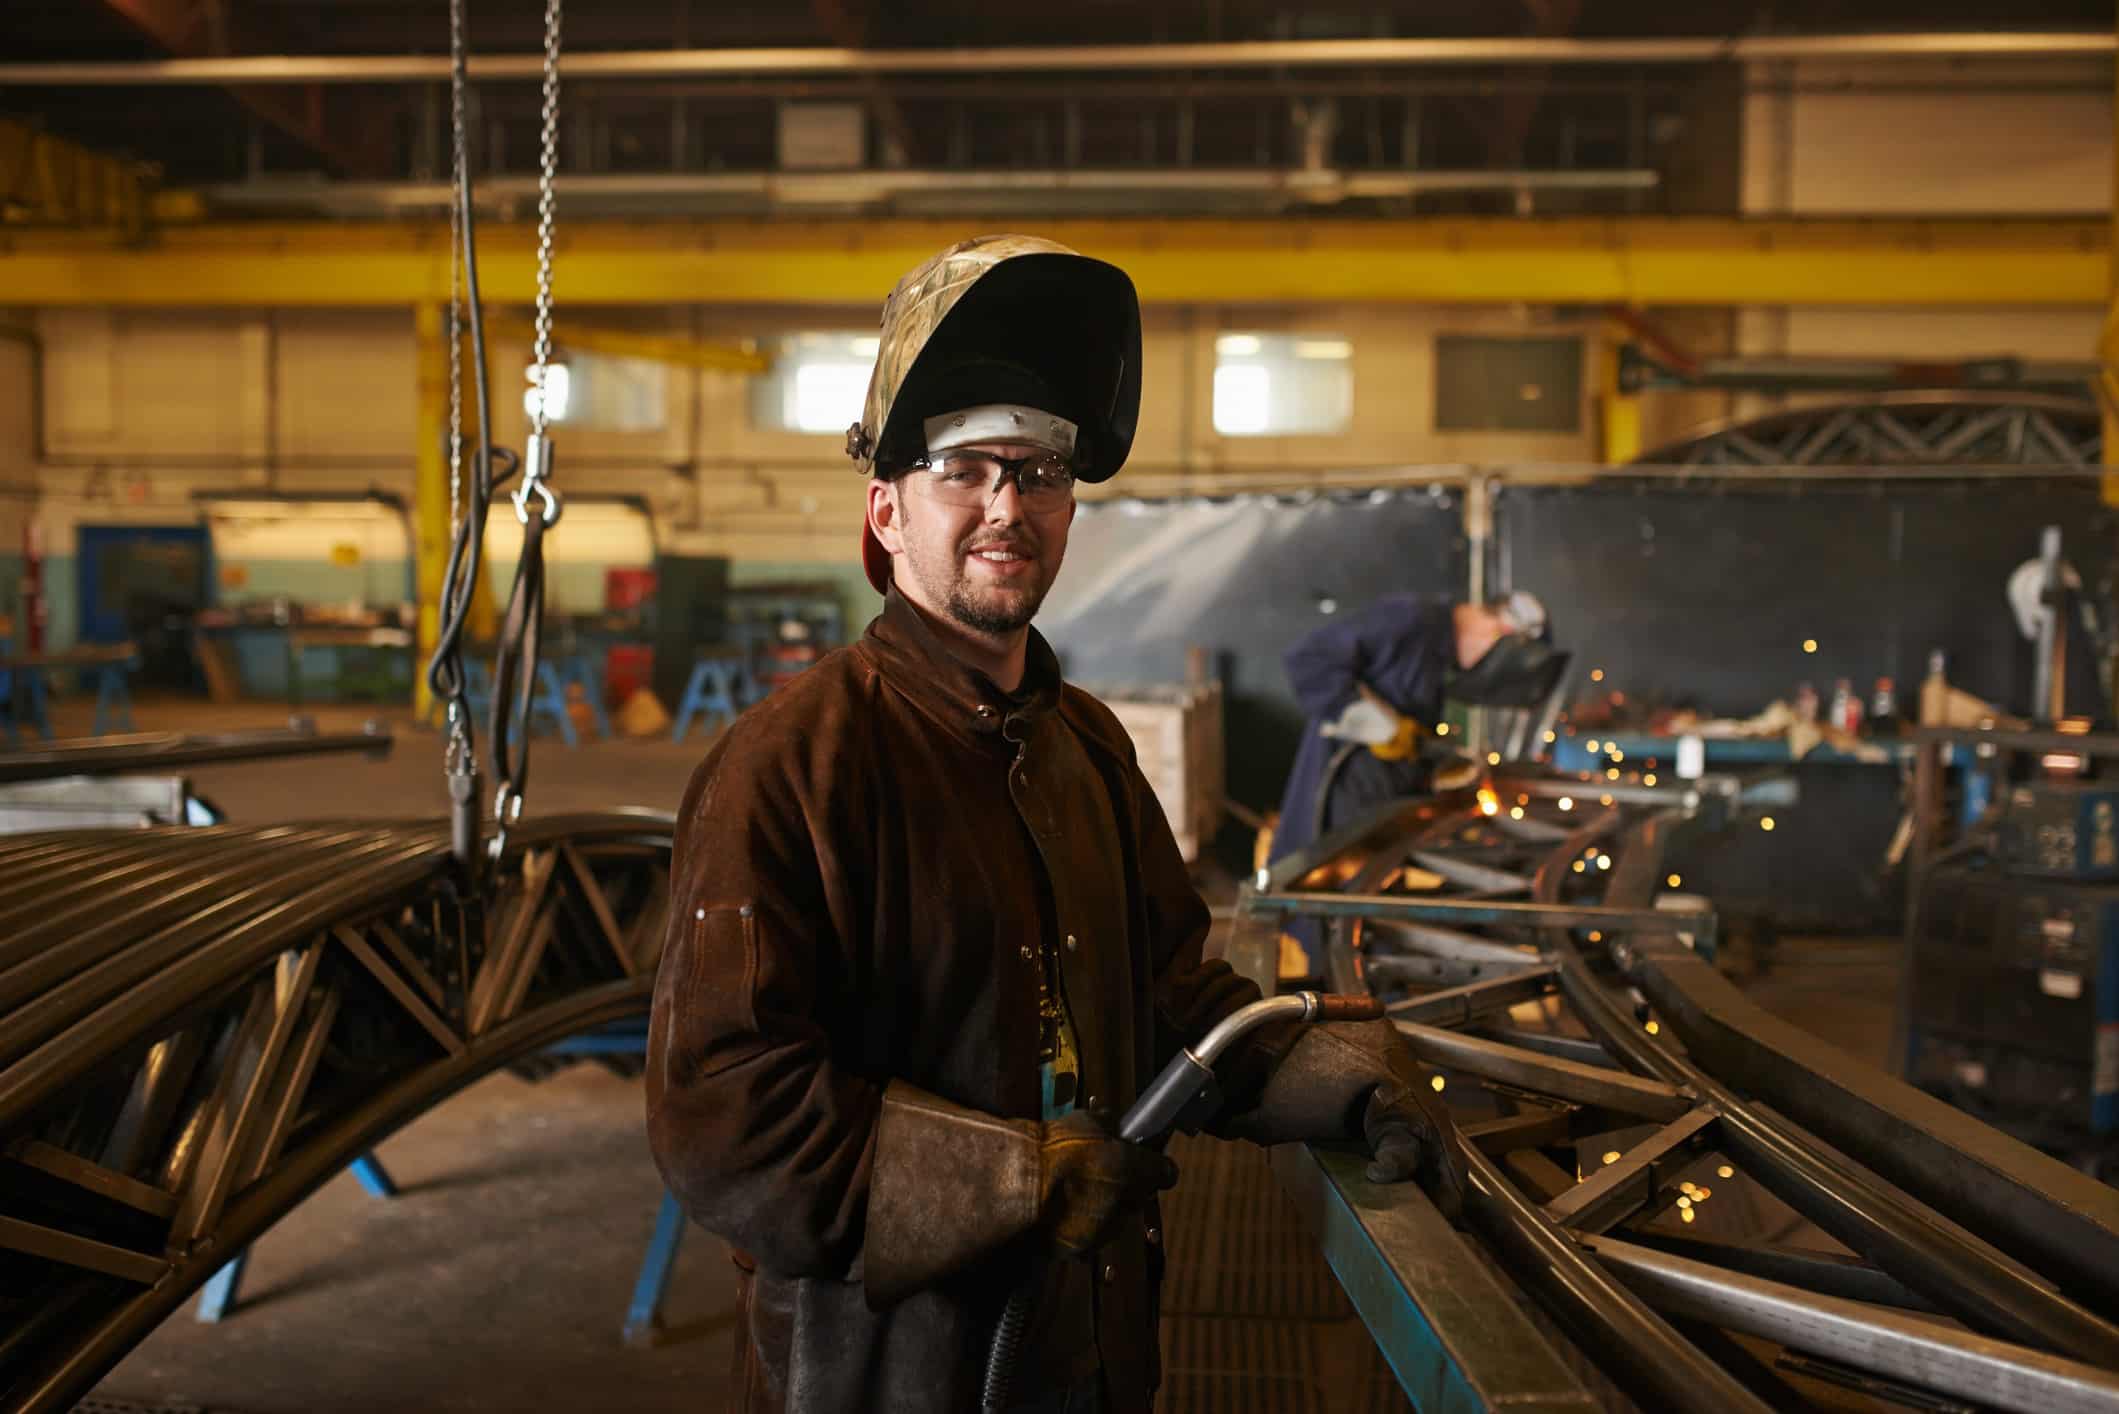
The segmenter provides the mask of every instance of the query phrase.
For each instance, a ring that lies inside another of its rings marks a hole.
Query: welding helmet
[[[879,349],[861,417],[847,432],[846,453],[864,474],[893,475],[950,441],[967,441],[967,430],[992,429],[982,440],[1030,442],[1069,454],[1078,482],[1101,483],[1117,473],[1131,450],[1140,400],[1141,329],[1138,299],[1130,278],[1118,268],[1035,236],[997,235],[970,239],[931,257],[900,280],[883,305]],[[867,578],[880,593],[889,583],[890,557],[863,521],[862,556]]]
[[[1571,656],[1553,648],[1550,619],[1540,598],[1527,592],[1517,591],[1493,606],[1509,629],[1469,668],[1457,671],[1450,680],[1447,694],[1455,700],[1472,704],[1505,707],[1527,707],[1541,704],[1559,683]]]

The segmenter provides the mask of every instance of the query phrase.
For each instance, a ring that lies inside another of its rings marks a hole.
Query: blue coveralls
[[[1329,621],[1300,639],[1283,658],[1290,685],[1306,717],[1304,736],[1286,785],[1269,857],[1273,862],[1308,845],[1315,839],[1319,789],[1333,756],[1345,743],[1321,734],[1358,697],[1356,682],[1364,683],[1399,712],[1431,731],[1441,716],[1446,678],[1454,658],[1453,601],[1445,597],[1402,593],[1380,597],[1358,613]],[[1425,790],[1429,772],[1417,759],[1386,762],[1364,747],[1352,752],[1332,781],[1322,820],[1326,832],[1385,801]],[[1288,929],[1308,950],[1313,975],[1323,973],[1322,930],[1314,920],[1300,920]]]

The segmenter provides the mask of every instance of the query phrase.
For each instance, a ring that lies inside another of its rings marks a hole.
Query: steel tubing
[[[1371,949],[1377,940],[1415,952],[1454,961],[1518,968],[1537,966],[1541,960],[1535,949],[1497,942],[1482,936],[1431,924],[1369,921],[1362,925],[1363,942]]]
[[[109,864],[64,876],[73,880],[42,899],[25,889],[19,906],[0,909],[0,1012],[14,1003],[9,998],[36,990],[19,991],[5,979],[12,970],[48,960],[74,972],[100,958],[93,938],[103,933],[138,937],[149,920],[168,917],[192,898],[212,895],[247,873],[257,874],[262,868],[252,851],[265,846],[284,863],[295,855],[293,831],[275,839],[269,831],[262,839],[225,837],[177,854],[146,855],[133,864]],[[9,895],[0,904],[12,902],[20,895]]]
[[[27,751],[0,753],[0,784],[79,775],[99,775],[165,770],[169,767],[354,752],[383,756],[391,750],[395,739],[389,731],[379,726],[360,732],[323,734],[297,730],[273,730],[202,735],[161,733],[90,739]]]
[[[1943,1102],[1892,1079],[1839,1068],[1837,1055],[1754,1008],[1700,959],[1667,949],[1641,949],[1629,973],[1691,1050],[1735,1082],[1951,1219],[2012,1252],[2020,1252],[2107,1318],[2119,1315],[2119,1197],[2087,1175],[1991,1131]]]
[[[1886,1309],[1749,1276],[1609,1237],[1582,1239],[1598,1259],[1652,1306],[1674,1316],[1699,1320],[1839,1361],[1979,1405],[2026,1414],[2115,1414],[2119,1409],[2119,1372],[1966,1332],[1925,1316]]]
[[[324,924],[377,907],[435,873],[447,847],[436,840],[381,847],[373,861],[284,900],[201,945],[188,938],[163,938],[114,959],[121,967],[105,964],[10,1017],[10,1048],[25,1046],[12,1032],[33,1007],[38,1015],[28,1033],[36,1047],[0,1071],[0,1130],[11,1126],[51,1093],[167,1017],[241,978],[287,944],[312,935]]]
[[[1723,1113],[1723,1146],[1783,1201],[1895,1277],[1977,1330],[2055,1350],[2096,1363],[2119,1366],[2119,1328],[2025,1273],[1916,1202],[1844,1159],[1819,1152],[1816,1142],[1768,1111],[1763,1113],[1694,1065],[1670,1052],[1623,1013],[1592,974],[1564,930],[1553,929],[1550,945],[1562,992],[1587,1028],[1630,1069],[1691,1091]],[[1539,873],[1538,898],[1556,894],[1565,861],[1580,852],[1573,840],[1556,851]]]
[[[1469,1177],[1464,1204],[1467,1216],[1520,1281],[1573,1333],[1585,1352],[1645,1407],[1682,1414],[1764,1413],[1769,1407],[1693,1346],[1612,1275],[1585,1257],[1584,1250],[1536,1209],[1527,1204],[1484,1154],[1469,1145],[1460,1146]]]
[[[245,921],[284,907],[306,889],[326,889],[360,877],[372,858],[393,856],[409,847],[391,835],[349,836],[343,848],[314,852],[264,873],[253,863],[226,867],[201,894],[200,907],[168,923],[135,914],[120,916],[107,927],[84,935],[66,947],[50,947],[0,975],[0,1011],[9,1017],[8,1033],[0,1042],[0,1066],[85,1011],[124,991],[154,972],[211,943]],[[410,846],[423,854],[432,846]]]

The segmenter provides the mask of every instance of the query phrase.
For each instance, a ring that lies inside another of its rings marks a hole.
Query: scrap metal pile
[[[278,1218],[387,1134],[481,1075],[589,1028],[646,1012],[667,909],[671,816],[616,810],[521,823],[475,889],[462,887],[446,821],[36,833],[0,839],[0,1410],[69,1410],[101,1373]]]
[[[1400,1379],[1422,1408],[1751,1410],[1813,1407],[2119,1411],[2119,1193],[1763,1013],[1714,968],[1714,919],[1691,900],[1665,898],[1664,852],[1676,830],[1717,827],[1745,811],[1734,781],[1618,785],[1507,769],[1462,792],[1392,806],[1264,872],[1242,898],[1231,956],[1263,958],[1283,922],[1296,915],[1326,918],[1333,986],[1374,991],[1443,1087],[1467,1139],[1471,1182],[1463,1233],[1451,1230],[1425,1200],[1365,1183],[1358,1158],[1325,1151],[1279,1150],[1274,1163]]]

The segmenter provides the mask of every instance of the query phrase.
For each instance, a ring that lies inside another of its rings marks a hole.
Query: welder
[[[908,273],[885,302],[877,367],[847,451],[868,479],[862,562],[886,604],[859,642],[822,660],[730,725],[697,770],[679,810],[669,935],[655,990],[647,1087],[650,1143],[667,1182],[697,1222],[729,1239],[741,1274],[735,1407],[745,1411],[949,1411],[977,1408],[987,1353],[1010,1294],[1038,1273],[1013,1409],[1146,1414],[1159,1380],[1158,1296],[1165,1244],[1155,1194],[1176,1176],[1157,1148],[1118,1137],[1115,1122],[1165,1063],[1260,993],[1202,950],[1210,920],[1121,725],[1101,703],[1062,681],[1056,656],[1030,623],[1063,560],[1077,483],[1108,480],[1127,460],[1140,404],[1140,314],[1132,282],[1117,268],[1032,237],[989,237],[956,245]],[[1378,1182],[1420,1178],[1450,1207],[1460,1181],[1448,1114],[1387,1022],[1262,1026],[1222,1055],[1212,1132],[1264,1140],[1351,1138],[1369,1147]]]
[[[1447,747],[1444,700],[1527,706],[1554,684],[1556,662],[1545,605],[1535,594],[1520,591],[1484,603],[1408,593],[1382,595],[1356,613],[1331,619],[1299,639],[1283,658],[1289,684],[1307,722],[1287,783],[1267,858],[1276,862],[1388,801],[1425,793],[1433,786],[1436,747]],[[1306,951],[1313,975],[1321,973],[1318,925],[1298,919],[1288,931]]]

